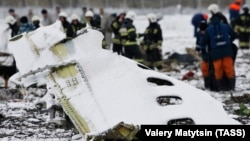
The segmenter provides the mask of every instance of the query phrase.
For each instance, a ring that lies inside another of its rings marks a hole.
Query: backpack
[[[230,45],[229,30],[227,25],[222,23],[217,23],[219,24],[214,24],[210,26],[208,30],[210,38],[210,44],[212,49],[220,48],[225,47],[231,46]]]

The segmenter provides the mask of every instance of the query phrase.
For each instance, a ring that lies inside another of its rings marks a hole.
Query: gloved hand
[[[201,47],[197,45],[195,48],[196,51],[199,52],[201,51]]]
[[[150,45],[150,50],[157,49],[161,51],[161,46],[155,43],[154,43]]]
[[[157,45],[158,44],[154,43],[150,45],[149,48],[151,50],[155,49],[156,47],[157,49]]]

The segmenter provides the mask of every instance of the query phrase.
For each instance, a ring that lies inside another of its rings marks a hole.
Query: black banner
[[[141,141],[149,141],[147,140],[156,141],[174,141],[178,140],[185,141],[199,141],[207,139],[211,141],[228,141],[229,139],[235,141],[250,141],[250,125],[141,125],[140,138]]]

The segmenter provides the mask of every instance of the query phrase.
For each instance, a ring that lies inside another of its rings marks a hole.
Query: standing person
[[[212,16],[209,21],[210,22],[214,20],[212,19],[219,19],[220,22],[226,24],[228,24],[227,18],[224,16],[220,10],[219,6],[216,4],[210,4],[208,8],[209,11],[211,12]]]
[[[242,2],[242,0],[235,0],[235,2],[233,2],[233,3],[229,5],[229,17],[231,26],[234,27],[235,25],[235,20],[239,17],[240,13],[241,6]]]
[[[195,47],[196,51],[197,51],[201,54],[202,60],[201,64],[200,67],[201,65],[201,70],[204,81],[204,88],[207,89],[214,90],[213,83],[214,82],[209,79],[212,77],[209,77],[209,59],[210,59],[208,55],[208,51],[206,46],[202,46],[201,43],[201,41],[203,37],[205,34],[207,27],[208,26],[207,21],[201,21],[199,27],[200,30],[198,32],[196,38],[196,49]]]
[[[59,19],[59,15],[61,12],[61,8],[58,4],[55,8],[54,22]]]
[[[86,19],[85,15],[87,11],[87,7],[82,7],[82,11],[81,22],[86,24],[87,23],[87,19]]]
[[[11,29],[11,37],[13,37],[18,34],[19,29],[19,25],[18,25],[16,20],[12,15],[11,17],[10,15],[5,18],[5,23],[7,23],[8,24],[10,29]]]
[[[111,28],[110,26],[112,21],[111,19],[111,15],[106,13],[105,14],[104,8],[100,8],[99,11],[99,13],[101,17],[101,28],[102,28],[105,35],[106,42],[109,49],[111,43],[112,37],[112,33]]]
[[[104,38],[102,41],[102,47],[103,49],[107,49],[107,43],[106,45],[105,35],[101,27],[101,19],[100,15],[96,14],[95,14],[91,11],[90,10],[86,12],[85,16],[87,21],[87,25],[93,28],[94,29],[99,31],[103,34]]]
[[[221,20],[220,16],[216,16],[219,10],[217,8],[213,8],[209,7],[210,11],[211,11],[212,17],[209,25],[206,31],[204,36],[201,41],[201,45],[208,48],[205,49],[209,50],[209,55],[211,58],[212,63],[214,70],[215,81],[218,89],[217,88],[218,91],[225,90],[234,90],[235,86],[235,77],[234,62],[233,58],[234,56],[234,52],[232,48],[232,41],[236,38],[236,34],[233,31],[229,26],[229,25],[222,23]],[[225,82],[223,79],[224,74],[227,79],[229,84],[226,88]],[[208,76],[211,77],[213,76]]]
[[[247,51],[250,47],[250,18],[249,7],[246,5],[244,5],[243,8],[243,13],[241,14],[240,15],[236,21],[236,24],[234,29],[237,34],[238,34],[239,40],[239,45],[240,49],[247,49]]]
[[[84,24],[80,22],[80,17],[76,14],[72,14],[71,17],[71,22],[72,28],[74,35],[72,36],[76,37],[77,33],[77,31],[87,26],[86,25],[84,22]]]
[[[19,29],[18,34],[21,34],[25,32],[29,32],[35,30],[35,28],[32,24],[28,22],[28,18],[25,16],[24,16],[20,18],[21,25]]]
[[[61,22],[67,37],[68,38],[73,38],[74,36],[74,35],[71,24],[67,21],[67,14],[65,12],[61,12],[58,16],[59,16],[59,21]]]
[[[193,15],[191,22],[191,23],[194,27],[194,36],[195,38],[199,30],[199,26],[201,21],[206,21],[208,19],[208,15],[204,13],[195,13],[197,14]]]
[[[19,22],[20,20],[19,16],[16,14],[14,9],[12,8],[10,8],[8,12],[9,12],[9,15],[14,17],[16,20],[18,25],[21,23]]]
[[[137,36],[135,25],[134,27],[133,22],[136,16],[136,13],[132,11],[130,11],[126,14],[125,19],[121,27],[120,32],[122,40],[123,46],[124,46],[125,56],[128,58],[133,59],[140,63],[142,63],[143,62],[142,55],[141,51],[137,43]]]
[[[33,21],[32,20],[33,15],[34,16],[33,12],[30,8],[27,15],[29,22]]]
[[[209,20],[209,21],[218,20],[222,23],[229,25],[227,19],[222,13],[220,10],[219,6],[216,4],[210,4],[208,8],[209,11],[211,12],[212,16]],[[231,46],[233,50],[234,55],[233,57],[234,61],[235,61],[237,54],[238,49],[236,45],[232,42],[231,41]]]
[[[120,56],[121,55],[123,54],[122,50],[123,44],[122,46],[121,37],[119,31],[124,20],[126,13],[123,13],[119,14],[116,18],[111,24],[111,28],[114,35],[114,37],[112,39],[113,46],[112,48],[113,52],[117,52]]]
[[[49,15],[47,10],[46,9],[42,9],[41,11],[42,17],[42,25],[47,26],[47,25],[51,25],[53,22],[51,16]]]
[[[32,23],[35,29],[39,28],[40,26],[40,18],[39,17],[35,15],[36,16],[33,16],[31,20],[32,20]]]
[[[158,68],[156,69],[161,70],[162,68],[162,40],[163,42],[162,31],[160,26],[157,22],[157,18],[155,14],[151,13],[147,15],[147,17],[149,21],[149,25],[146,29],[144,33],[144,37],[142,43],[141,42],[142,49],[145,55],[145,57],[144,64],[149,67],[153,69]]]
[[[87,11],[85,14],[86,21],[85,19],[85,21],[87,25],[92,26],[94,25],[94,13],[91,11]]]

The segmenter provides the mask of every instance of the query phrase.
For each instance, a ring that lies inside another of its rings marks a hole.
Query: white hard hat
[[[94,17],[94,13],[92,11],[88,11],[85,13],[85,17]]]
[[[128,11],[130,12],[127,12],[126,16],[124,17],[133,21],[135,19],[136,15],[136,13],[132,11]]]
[[[220,12],[219,6],[216,4],[210,4],[208,7],[209,12],[210,11],[214,14],[215,14],[219,12]]]
[[[249,6],[246,4],[242,6],[242,9],[249,9]]]
[[[36,21],[40,21],[40,18],[39,17],[35,15],[36,16],[33,16],[31,20],[32,20],[32,22]]]
[[[154,23],[157,22],[157,18],[155,14],[151,13],[147,15],[148,20],[149,18],[150,23]]]
[[[64,17],[67,18],[67,14],[64,12],[60,12],[58,16],[60,17]]]
[[[72,14],[70,18],[71,18],[71,21],[76,20],[78,20],[79,22],[80,18],[77,14]]]
[[[163,17],[162,13],[157,13],[156,16],[157,20],[159,21],[163,19]]]
[[[17,22],[15,18],[12,16],[10,15],[6,17],[5,20],[6,23],[9,24],[13,25],[16,21]]]

